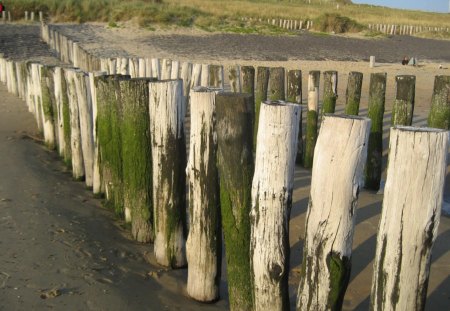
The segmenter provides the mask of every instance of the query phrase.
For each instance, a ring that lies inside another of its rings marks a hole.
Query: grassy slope
[[[53,21],[73,21],[77,22],[94,21],[114,22],[132,20],[144,27],[150,27],[156,24],[162,25],[193,26],[212,31],[217,30],[237,32],[264,32],[275,33],[281,31],[276,27],[254,23],[243,23],[239,17],[275,18],[294,19],[300,20],[315,19],[325,13],[337,13],[351,18],[362,24],[377,23],[421,25],[429,25],[443,27],[450,27],[450,21],[449,14],[429,13],[425,12],[401,10],[365,5],[347,5],[341,4],[338,10],[335,3],[308,4],[301,0],[280,1],[272,0],[132,0],[125,1],[117,0],[17,0],[9,5],[8,9],[12,11],[15,18],[22,18],[24,10],[33,11],[43,10],[53,17]]]

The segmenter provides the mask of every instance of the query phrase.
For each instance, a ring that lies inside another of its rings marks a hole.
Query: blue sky
[[[358,3],[371,4],[385,6],[395,8],[420,10],[438,12],[449,12],[449,0],[352,0],[353,3]]]

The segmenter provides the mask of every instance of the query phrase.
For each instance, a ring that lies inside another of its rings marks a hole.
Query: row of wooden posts
[[[386,24],[369,24],[368,27],[371,30],[391,35],[412,35],[418,33],[430,31],[441,32],[449,32],[449,28],[447,27],[424,26],[414,25],[408,25]]]
[[[257,22],[261,23],[263,22],[267,22],[267,24],[271,25],[290,30],[303,30],[301,29],[310,30],[313,26],[313,21],[311,20],[301,20],[279,19],[268,19],[266,20],[261,18],[243,17],[242,16],[241,20],[251,22]]]
[[[410,25],[388,24],[367,24],[368,29],[386,34],[393,35],[413,35],[417,33],[428,31],[443,32],[450,32],[448,27]],[[276,26],[284,29],[291,30],[301,30],[303,29],[308,30],[313,29],[313,20],[302,20],[280,19],[267,19],[247,17],[242,17],[241,20],[248,22],[256,22],[261,23],[265,22],[270,25]]]
[[[221,228],[225,239],[230,306],[234,310],[285,310],[289,308],[287,276],[289,271],[289,215],[292,199],[294,164],[297,156],[302,108],[298,103],[302,92],[290,103],[275,100],[284,98],[284,68],[241,68],[241,78],[244,94],[222,92],[221,67],[178,63],[179,70],[173,70],[174,61],[158,61],[161,76],[131,79],[126,75],[85,72],[70,67],[64,68],[0,59],[0,80],[7,83],[8,90],[24,98],[43,132],[47,146],[56,148],[67,162],[71,161],[74,178],[84,178],[96,193],[105,193],[108,204],[130,221],[134,238],[139,241],[154,241],[157,261],[162,265],[180,267],[188,264],[188,294],[201,302],[219,299],[221,247]],[[366,159],[377,152],[383,117],[386,74],[371,75],[368,118],[353,116],[347,103],[347,116],[324,115],[317,139],[319,82],[320,72],[310,72],[308,87],[307,142],[316,133],[313,146],[311,194],[307,218],[303,265],[297,303],[298,310],[339,309],[342,304],[351,265],[351,249],[358,189],[362,186]],[[422,310],[425,302],[431,248],[437,232],[446,164],[448,132],[443,130],[396,127],[391,130],[391,147],[385,195],[378,239],[372,293],[372,305],[377,311],[392,307],[408,310]],[[448,130],[448,93],[449,77],[436,77],[430,123],[441,119]],[[410,121],[412,114],[411,77],[397,77],[396,119]],[[324,73],[325,84],[322,111],[332,113],[336,102],[337,72]],[[184,115],[189,106],[191,112],[188,162],[184,145]],[[189,226],[185,225],[184,168],[186,168],[189,200]],[[294,70],[287,75],[287,88],[302,72]],[[172,79],[172,72],[180,73],[182,79],[160,81],[164,74]],[[253,123],[255,125],[256,153],[254,157]],[[219,89],[195,88],[200,85],[220,87]],[[426,174],[431,164],[437,174]],[[356,73],[348,75],[355,80],[363,75]],[[414,254],[409,245],[415,245],[419,251]],[[413,182],[405,188],[405,177]],[[411,164],[418,169],[411,173]]]
[[[32,12],[25,11],[24,14],[24,20],[27,21],[36,21],[35,12],[31,11]],[[11,22],[12,20],[12,15],[10,11],[2,11],[2,15],[1,17],[3,22],[7,22],[5,21]],[[44,18],[44,13],[41,11],[38,12],[40,22],[43,22]]]

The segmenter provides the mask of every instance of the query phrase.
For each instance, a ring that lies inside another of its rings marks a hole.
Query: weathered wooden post
[[[190,144],[189,158],[186,170],[189,188],[189,209],[190,213],[189,222],[189,233],[186,245],[186,252],[188,264],[188,272],[187,291],[190,297],[198,301],[207,302],[216,301],[219,297],[219,287],[221,268],[221,243],[219,183],[216,162],[216,148],[214,122],[215,100],[215,92],[206,88],[195,88],[190,92],[191,115]]]
[[[254,286],[254,310],[289,310],[288,280],[289,266],[289,218],[292,201],[293,179],[297,149],[298,127],[301,107],[295,104],[278,101],[267,101],[261,105],[260,122],[257,141],[255,164],[255,171],[252,184],[252,207],[250,215],[251,229],[250,255]]]
[[[162,61],[161,68],[161,80],[165,80],[170,79],[171,75],[172,65],[172,61],[167,59],[163,59]]]
[[[363,73],[359,72],[350,72],[348,78],[348,82],[346,92],[346,97],[345,114],[349,115],[353,115],[357,116],[359,114],[359,110],[361,95],[362,84],[363,78]]]
[[[435,77],[433,93],[430,112],[428,118],[428,126],[430,127],[444,129],[450,129],[450,76],[439,75]]]
[[[26,11],[24,12],[25,16],[24,14],[25,20],[26,21],[28,21],[28,11]]]
[[[92,175],[93,177],[94,154],[93,129],[92,109],[92,105],[89,86],[88,75],[82,71],[76,71],[74,76],[75,88],[77,96],[79,118],[79,122],[81,138],[81,142],[83,157],[83,161],[85,173],[85,182],[88,187],[92,187],[93,182]]]
[[[223,89],[224,87],[224,78],[223,67],[220,65],[209,65],[209,76],[208,87],[220,88]]]
[[[79,114],[79,110],[77,94],[75,82],[76,78],[76,69],[70,68],[64,68],[65,75],[67,88],[68,100],[69,104],[70,124],[70,130],[71,138],[70,136],[71,152],[72,174],[76,180],[83,180],[85,175],[83,159],[80,125]]]
[[[227,276],[230,306],[230,310],[253,310],[253,299],[250,260],[250,222],[249,213],[251,209],[251,185],[253,174],[253,113],[254,105],[251,94],[228,93],[221,93],[216,96],[216,126],[218,147],[217,156],[218,169],[220,178],[220,192],[222,224],[227,257]],[[239,158],[239,165],[236,165],[236,158]]]
[[[306,232],[301,276],[298,291],[297,310],[341,310],[345,293],[350,277],[352,245],[359,187],[362,183],[363,169],[366,160],[368,139],[370,131],[370,119],[354,116],[342,116],[324,115],[314,154],[314,163],[312,174],[311,191],[307,214]]]
[[[336,102],[338,95],[337,93],[338,75],[337,71],[326,71],[323,73],[324,83],[323,104],[321,116],[322,116],[326,113],[334,113],[335,111]]]
[[[396,95],[392,111],[392,116],[391,121],[392,125],[399,125],[410,126],[412,125],[414,109],[415,97],[415,87],[416,77],[412,75],[400,75],[396,77]]]
[[[229,66],[228,69],[228,76],[230,84],[231,90],[233,92],[241,92],[240,77],[240,70],[239,66],[235,65],[233,66]]]
[[[209,69],[210,66],[207,64],[203,64],[202,63],[201,68],[200,85],[204,87],[208,87],[210,82],[209,75],[210,72]]]
[[[41,75],[40,77],[41,81],[42,107],[43,120],[44,120],[43,126],[44,140],[47,147],[52,150],[56,148],[55,125],[55,108],[56,106],[54,92],[54,82],[53,78],[54,74],[54,67],[46,66],[42,66],[40,71]]]
[[[255,95],[255,68],[252,66],[242,66],[241,69],[241,77],[242,93],[246,93],[251,95],[251,102],[254,103]],[[253,124],[253,119],[251,120],[252,124]],[[252,110],[254,111],[254,107]]]
[[[302,74],[301,70],[289,70],[287,76],[287,95],[286,100],[289,102],[301,104],[302,102]]]
[[[381,217],[379,226],[372,284],[371,303],[371,310],[424,310],[426,300],[432,248],[437,235],[443,199],[443,188],[446,172],[449,134],[446,130],[406,127],[399,126],[391,129],[389,161]]]
[[[99,147],[101,180],[105,190],[107,207],[108,206],[114,210],[117,215],[124,216],[123,203],[124,205],[122,186],[122,143],[120,127],[121,110],[119,81],[122,79],[129,79],[129,76],[122,76],[102,76],[96,78],[97,86],[97,135]]]
[[[282,67],[274,67],[269,69],[269,73],[268,96],[268,100],[273,100],[271,101],[280,100],[285,100],[285,69]]]
[[[289,70],[287,76],[287,101],[299,104],[302,104],[302,74],[301,70]],[[299,131],[297,147],[298,146],[296,161],[297,164],[301,164],[303,161],[303,136],[302,121],[302,117],[303,111],[301,111],[299,125]]]
[[[318,124],[319,97],[320,71],[310,71],[309,75],[308,86],[308,108],[306,124],[306,130],[305,147],[303,164],[305,168],[312,168],[313,162],[314,150],[317,138]]]
[[[104,189],[102,189],[102,182],[100,168],[100,160],[99,147],[97,133],[97,120],[98,110],[96,84],[96,77],[102,76],[108,73],[101,71],[95,72],[89,72],[89,81],[90,95],[92,106],[92,121],[93,143],[94,147],[93,162],[92,185],[94,195],[100,195]]]
[[[254,130],[254,147],[256,147],[256,138],[258,130],[259,120],[260,109],[261,103],[267,101],[267,94],[269,78],[269,67],[257,67],[256,79],[255,96],[255,107]]]
[[[44,16],[42,11],[39,11],[39,21],[42,23],[44,20]]]
[[[153,201],[155,232],[154,252],[157,262],[165,267],[178,268],[186,266],[186,252],[185,248],[186,228],[186,207],[185,186],[186,150],[184,130],[184,121],[186,110],[183,89],[182,80],[172,80],[160,82],[153,82],[149,84],[150,99],[149,104],[150,116],[151,153],[153,169]]]
[[[149,93],[148,84],[151,79],[142,78],[127,80],[123,79],[119,81],[121,114],[119,123],[121,140],[122,181],[123,203],[125,214],[125,219],[131,221],[131,232],[133,237],[136,241],[144,243],[153,241],[154,232],[153,223],[151,149],[150,141],[149,108]]]
[[[70,167],[72,166],[71,161],[71,136],[70,113],[70,109],[67,84],[63,69],[56,66],[54,75],[55,89],[55,97],[57,102],[58,112],[58,126],[60,133],[58,136],[59,138],[59,152],[62,157],[65,164]]]
[[[372,120],[370,137],[369,137],[367,161],[365,171],[365,188],[373,190],[379,190],[382,170],[382,145],[383,123],[383,119],[385,107],[386,77],[387,77],[386,73],[371,73],[369,90],[368,117]]]
[[[370,58],[369,62],[370,68],[374,68],[375,66],[375,56],[370,56]]]

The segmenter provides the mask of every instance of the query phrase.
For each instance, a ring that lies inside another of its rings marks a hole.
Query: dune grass
[[[318,31],[329,31],[334,28],[344,31],[358,31],[362,29],[362,25],[373,23],[398,24],[444,27],[450,27],[450,21],[449,14],[392,9],[367,5],[345,4],[349,0],[340,0],[339,9],[335,1],[321,3],[317,0],[312,0],[313,4],[308,4],[308,0],[16,0],[8,4],[8,10],[12,11],[15,20],[24,17],[24,11],[43,11],[50,17],[53,22],[78,22],[99,21],[117,25],[118,22],[131,21],[142,27],[151,28],[156,25],[165,26],[196,27],[209,31],[220,31],[250,33],[275,33],[286,32],[280,28],[257,22],[243,22],[241,18],[246,17],[260,18],[264,21],[275,18],[302,20],[314,20]],[[333,26],[322,26],[329,16],[335,16]],[[335,25],[336,20],[342,24]]]

